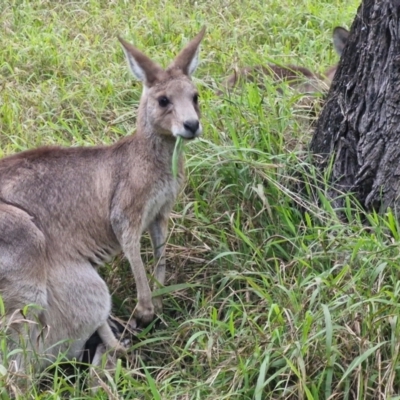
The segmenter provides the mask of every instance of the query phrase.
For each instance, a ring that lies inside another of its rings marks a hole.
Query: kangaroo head
[[[185,139],[193,139],[201,134],[202,128],[199,120],[200,114],[198,103],[198,92],[190,77],[196,69],[198,64],[199,46],[205,32],[205,26],[199,34],[186,45],[167,69],[163,69],[135,47],[119,37],[130,69],[137,79],[143,82],[143,92],[139,112],[138,129],[144,129],[147,134],[157,134],[176,138],[180,136]]]

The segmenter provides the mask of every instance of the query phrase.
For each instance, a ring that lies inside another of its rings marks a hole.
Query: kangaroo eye
[[[193,96],[193,101],[195,105],[196,103],[197,105],[199,96],[200,95],[196,94]]]
[[[161,107],[166,107],[170,102],[168,98],[164,96],[163,96],[158,99],[158,102]]]

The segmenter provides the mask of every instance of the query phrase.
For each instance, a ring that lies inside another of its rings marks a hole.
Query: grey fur
[[[155,317],[152,295],[140,254],[140,237],[146,230],[150,230],[157,264],[154,277],[162,286],[165,275],[164,245],[167,233],[168,219],[184,178],[183,160],[181,156],[178,178],[174,178],[171,171],[172,155],[177,135],[192,139],[201,133],[201,124],[195,133],[183,127],[187,121],[198,121],[200,114],[195,96],[197,92],[186,71],[191,68],[204,32],[204,28],[182,51],[177,57],[180,67],[163,70],[133,46],[120,39],[127,57],[132,58],[145,77],[146,88],[140,101],[136,133],[110,146],[65,148],[45,147],[20,153],[0,160],[0,292],[6,308],[6,317],[3,324],[10,334],[9,349],[22,346],[25,340],[27,353],[14,357],[18,369],[23,367],[25,358],[31,363],[35,352],[46,356],[37,364],[40,368],[52,361],[60,351],[65,351],[68,359],[79,358],[85,341],[97,330],[107,348],[122,350],[107,322],[111,307],[111,298],[106,284],[98,274],[97,268],[122,251],[131,265],[137,288],[138,302],[134,315],[138,324],[147,325]],[[20,310],[28,304],[37,304],[25,316]],[[164,96],[171,100],[167,107],[160,106],[159,99]],[[161,310],[161,299],[156,299],[157,312]]]

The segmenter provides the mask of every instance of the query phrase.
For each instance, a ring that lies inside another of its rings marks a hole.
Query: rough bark
[[[400,0],[363,0],[352,26],[347,46],[344,50],[324,108],[319,118],[311,144],[311,151],[316,155],[315,159],[323,170],[332,166],[330,176],[332,189],[330,194],[336,207],[341,205],[341,200],[337,196],[337,192],[353,192],[361,203],[368,209],[384,210],[389,206],[400,210],[400,18]]]

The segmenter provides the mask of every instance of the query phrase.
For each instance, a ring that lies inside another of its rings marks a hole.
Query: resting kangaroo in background
[[[347,43],[349,34],[350,32],[346,29],[342,27],[335,27],[333,33],[333,42],[334,48],[337,54],[341,56],[344,48]],[[326,70],[324,74],[326,82],[330,85],[332,82],[339,64],[336,64]]]
[[[242,68],[241,70],[235,72],[227,78],[223,84],[225,91],[230,91],[241,83],[246,82],[258,82],[260,87],[263,87],[263,78],[270,75],[274,81],[279,82],[285,81],[299,93],[307,93],[312,94],[325,91],[329,88],[337,69],[337,65],[328,68],[323,75],[314,73],[308,69],[303,67],[293,65],[283,66],[272,64],[265,65],[267,66],[260,65]],[[340,56],[348,38],[349,32],[344,28],[336,27],[333,32],[333,40],[334,48]],[[218,91],[217,94],[222,95],[224,91]]]
[[[28,328],[28,333],[22,338],[29,343],[28,352],[35,351],[45,355],[50,363],[60,351],[65,351],[68,359],[79,358],[86,341],[96,330],[107,348],[119,349],[119,344],[107,322],[111,307],[111,298],[106,284],[96,270],[122,250],[129,262],[136,282],[138,303],[134,311],[137,324],[148,325],[154,317],[152,295],[140,253],[140,239],[143,231],[149,231],[156,261],[155,280],[162,285],[165,279],[165,260],[163,255],[169,216],[184,179],[183,159],[181,155],[177,179],[171,174],[172,156],[177,136],[192,140],[201,134],[202,128],[199,119],[198,93],[190,78],[198,64],[199,45],[205,33],[204,29],[185,47],[166,70],[162,68],[133,46],[120,38],[131,71],[144,85],[138,113],[136,133],[110,146],[64,148],[56,147],[45,147],[20,153],[0,160],[0,293],[4,301],[11,348],[20,346],[18,330]],[[39,308],[32,309],[26,317],[40,324],[21,323],[21,309],[28,304],[36,304]],[[159,312],[162,300],[158,298],[155,303]],[[17,358],[17,365],[23,364],[22,357]]]

